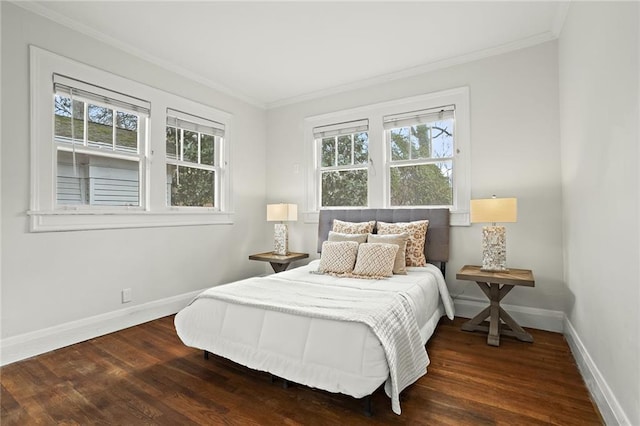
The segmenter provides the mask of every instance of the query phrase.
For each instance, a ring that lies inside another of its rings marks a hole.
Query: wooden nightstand
[[[297,253],[291,252],[286,255],[278,255],[271,252],[266,252],[264,253],[254,254],[249,256],[249,260],[253,260],[269,262],[276,273],[281,272],[287,269],[290,263],[294,261],[303,259],[309,257],[308,253]]]
[[[526,342],[533,342],[533,337],[521,327],[517,323],[500,305],[500,301],[516,286],[534,287],[535,283],[532,271],[523,269],[510,269],[504,272],[492,272],[482,271],[480,266],[464,265],[456,275],[456,279],[475,281],[490,301],[490,305],[473,318],[462,325],[462,331],[488,331],[487,344],[494,346],[500,346],[500,334],[510,336]],[[490,316],[489,326],[483,321]]]

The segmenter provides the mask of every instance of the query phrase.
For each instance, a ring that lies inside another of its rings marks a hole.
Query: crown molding
[[[259,108],[268,110],[355,90],[369,87],[442,69],[518,50],[557,39],[561,31],[570,5],[570,1],[560,2],[552,30],[512,42],[491,48],[472,52],[431,62],[396,72],[373,77],[271,102],[263,102],[224,85],[204,77],[185,68],[150,54],[127,43],[122,42],[112,37],[54,11],[32,0],[17,1],[11,0],[12,4],[64,26],[93,38],[169,71]]]
[[[438,70],[518,50],[554,40],[558,37],[551,32],[546,32],[495,47],[472,52],[465,54],[447,58],[410,68],[397,72],[382,75],[350,83],[312,92],[305,94],[272,102],[267,102],[266,107],[268,110],[349,91],[373,86]]]
[[[252,97],[239,93],[231,88],[204,77],[185,68],[150,54],[127,43],[122,42],[104,33],[54,11],[32,0],[22,0],[22,1],[10,0],[11,3],[21,8],[50,20],[65,27],[83,34],[123,51],[176,74],[242,101],[262,109],[266,108],[266,104]]]
[[[554,20],[551,32],[557,38],[559,38],[563,28],[568,12],[572,0],[567,0],[569,1],[564,1],[558,4],[556,15]]]

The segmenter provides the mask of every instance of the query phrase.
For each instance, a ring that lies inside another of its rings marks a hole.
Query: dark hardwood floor
[[[402,393],[402,416],[397,416],[391,411],[390,401],[381,389],[373,395],[373,417],[364,417],[362,401],[297,385],[284,389],[279,381],[272,383],[268,374],[251,370],[215,356],[205,361],[201,351],[185,347],[176,336],[172,317],[167,317],[0,368],[0,421],[1,425],[72,424],[136,425],[141,424],[177,425],[200,424],[264,425],[403,424],[432,425],[479,425],[483,424],[526,425],[546,424],[569,425],[602,424],[562,335],[529,329],[535,340],[533,345],[504,337],[499,348],[487,346],[485,334],[460,331],[461,319],[442,321],[427,347],[431,362],[427,374]]]

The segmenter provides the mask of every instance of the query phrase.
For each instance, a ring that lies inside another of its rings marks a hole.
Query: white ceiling
[[[260,106],[272,107],[356,87],[360,87],[547,41],[557,37],[566,12],[568,2],[485,2],[481,1],[463,2],[244,2],[140,1],[118,2],[99,1],[65,2],[36,1],[17,4],[191,78]]]

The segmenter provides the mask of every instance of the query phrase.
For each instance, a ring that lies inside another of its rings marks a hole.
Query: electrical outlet
[[[131,288],[126,288],[128,289],[123,289],[121,294],[122,296],[122,303],[126,303],[131,302],[132,298],[132,292]]]

